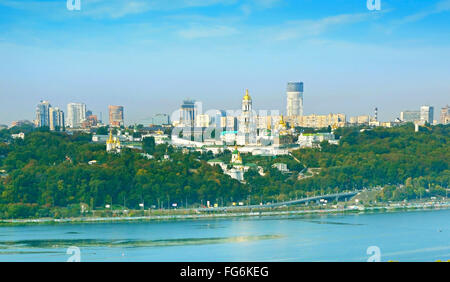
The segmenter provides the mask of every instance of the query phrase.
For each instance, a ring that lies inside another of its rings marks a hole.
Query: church
[[[243,165],[243,161],[239,151],[238,150],[236,145],[235,148],[233,152],[232,153],[231,164],[236,165]]]
[[[107,152],[116,153],[120,153],[122,148],[121,145],[120,141],[118,137],[113,137],[112,135],[112,131],[110,131],[109,137],[106,143],[106,150]]]
[[[256,144],[257,142],[256,138],[257,134],[256,125],[256,117],[253,111],[252,106],[252,99],[249,93],[248,89],[247,89],[244,96],[242,100],[242,104],[241,113],[239,117],[239,126],[236,138],[236,144],[242,146],[252,144]]]

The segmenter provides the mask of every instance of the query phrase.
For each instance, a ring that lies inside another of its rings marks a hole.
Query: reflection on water
[[[206,238],[186,238],[162,240],[118,240],[112,241],[108,240],[86,239],[72,239],[36,240],[3,241],[0,241],[0,249],[31,248],[63,248],[68,246],[87,247],[126,247],[130,248],[137,247],[162,247],[186,245],[199,245],[210,244],[235,243],[260,240],[275,239],[283,237],[279,235],[262,235],[260,236],[244,236],[228,237]]]
[[[35,254],[60,254],[60,252],[56,251],[49,251],[51,250],[45,251],[17,251],[13,250],[15,251],[0,251],[0,255],[18,255]]]
[[[357,224],[353,223],[339,222],[330,221],[318,220],[305,220],[305,221],[313,223],[321,224],[325,224],[342,225],[351,225],[356,226],[363,225],[365,224]]]
[[[295,215],[280,217],[284,220],[297,221],[301,221],[320,224],[324,224],[345,225],[355,225],[353,226],[365,225],[362,223],[353,223],[341,221],[331,221],[334,220],[343,218],[345,219],[346,218],[341,215],[332,214],[326,215],[319,215],[312,214],[308,215]],[[269,217],[261,217],[260,220],[271,220],[271,218]]]
[[[65,254],[68,247],[75,246],[81,248],[81,261],[358,261],[363,262],[368,260],[367,249],[370,245],[380,247],[382,261],[425,261],[448,260],[450,247],[450,210],[426,211],[356,214],[332,214],[261,217],[253,217],[168,221],[130,222],[114,222],[102,223],[7,226],[0,227],[0,261],[66,261],[70,255]]]
[[[200,229],[214,229],[225,228],[225,226],[220,224],[210,223],[206,223],[208,224],[199,224],[195,226],[195,228]]]

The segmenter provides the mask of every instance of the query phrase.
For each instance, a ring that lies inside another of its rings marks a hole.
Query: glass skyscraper
[[[186,99],[181,106],[180,124],[184,126],[191,127],[193,127],[197,112],[195,101],[193,100]]]
[[[81,127],[82,122],[86,120],[86,105],[83,103],[69,103],[67,106],[67,116],[66,118],[67,122],[67,126],[73,128],[77,128]]]
[[[50,119],[49,110],[51,106],[49,102],[47,101],[42,101],[37,105],[36,110],[36,118],[35,125],[38,127],[49,127],[50,125]]]
[[[411,122],[420,121],[420,111],[404,111],[400,113],[400,120],[404,121],[405,122]]]
[[[434,108],[431,106],[422,106],[420,109],[420,120],[424,122],[428,122],[428,123],[432,124],[434,120]]]

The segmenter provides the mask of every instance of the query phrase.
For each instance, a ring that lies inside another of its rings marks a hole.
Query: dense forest
[[[402,126],[393,128],[369,128],[353,127],[339,128],[334,132],[340,139],[340,145],[332,145],[327,142],[322,142],[319,148],[306,148],[291,152],[301,163],[300,167],[292,158],[281,157],[272,161],[287,163],[288,168],[296,172],[289,177],[267,166],[263,167],[269,171],[266,176],[260,176],[256,171],[250,171],[244,175],[254,201],[261,199],[270,200],[284,200],[316,194],[327,194],[340,191],[377,187],[387,187],[377,197],[379,201],[414,199],[432,196],[445,196],[450,179],[450,126],[435,125],[431,130],[422,127],[420,132],[415,132],[413,123]],[[314,169],[315,173],[301,179],[297,178],[297,172],[304,171],[302,168]],[[253,158],[249,156],[244,156],[244,161]]]
[[[341,189],[358,189],[366,187],[404,184],[409,178],[414,186],[427,188],[432,186],[447,187],[450,179],[449,165],[450,161],[450,126],[437,125],[431,129],[421,128],[421,132],[415,132],[412,124],[394,128],[377,128],[371,129],[349,128],[339,128],[334,133],[341,137],[339,146],[331,145],[325,142],[321,144],[321,149],[306,149],[297,151],[293,154],[308,167],[321,167],[320,175],[304,180],[300,185],[308,190],[329,189],[337,187]]]
[[[0,213],[8,217],[19,212],[26,214],[31,210],[41,216],[49,216],[53,207],[64,207],[76,204],[84,203],[92,207],[103,207],[107,204],[120,204],[132,208],[138,208],[140,202],[147,206],[168,207],[169,203],[201,203],[205,198],[215,202],[219,199],[226,201],[243,199],[247,196],[247,188],[239,182],[222,173],[220,168],[209,166],[201,157],[201,153],[184,154],[166,145],[155,146],[153,154],[156,159],[148,160],[137,151],[126,149],[120,154],[108,154],[105,150],[105,145],[91,144],[89,135],[68,135],[64,133],[34,132],[27,135],[25,140],[17,139],[8,144],[4,143],[0,145],[0,153],[3,157],[0,161],[1,167],[9,174],[0,184]],[[162,160],[165,153],[170,154],[170,160]],[[94,164],[87,164],[93,160],[98,161]]]
[[[450,126],[435,126],[415,133],[413,124],[399,127],[364,129],[354,127],[336,129],[335,134],[341,137],[339,145],[331,145],[325,142],[320,144],[320,148],[295,150],[293,154],[300,162],[295,161],[291,156],[271,157],[262,157],[243,155],[244,162],[251,162],[264,168],[265,175],[261,176],[255,168],[245,173],[245,184],[237,181],[224,174],[219,166],[209,166],[207,161],[214,158],[230,159],[231,155],[227,150],[217,157],[209,153],[191,152],[187,154],[168,145],[155,145],[152,139],[144,139],[143,150],[154,157],[150,159],[137,150],[124,149],[121,154],[106,153],[105,145],[91,143],[91,136],[84,134],[70,134],[27,129],[25,139],[11,139],[10,135],[21,130],[16,128],[0,131],[0,169],[4,171],[0,180],[0,218],[60,216],[79,215],[81,202],[91,209],[104,208],[106,204],[125,206],[136,210],[142,202],[147,207],[170,207],[171,202],[182,206],[197,206],[206,202],[228,204],[234,201],[248,201],[252,203],[281,200],[313,194],[381,186],[386,187],[378,196],[378,200],[393,200],[412,199],[434,195],[444,195],[450,179],[449,161],[450,157]],[[291,173],[283,173],[272,167],[275,162],[288,164]],[[316,173],[299,179],[299,172],[305,173],[309,169],[315,169]]]

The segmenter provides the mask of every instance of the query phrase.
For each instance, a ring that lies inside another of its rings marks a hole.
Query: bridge
[[[338,200],[344,198],[350,198],[354,196],[360,192],[356,190],[354,191],[337,193],[324,195],[320,195],[287,201],[274,203],[270,203],[263,205],[254,205],[238,206],[218,207],[200,208],[196,210],[203,212],[224,211],[238,209],[257,209],[272,208],[277,207],[288,206],[300,204],[323,200]]]

